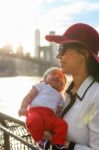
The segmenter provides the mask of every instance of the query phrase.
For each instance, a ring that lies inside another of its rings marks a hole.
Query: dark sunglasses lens
[[[64,45],[59,45],[58,52],[60,55],[63,55],[65,51]]]

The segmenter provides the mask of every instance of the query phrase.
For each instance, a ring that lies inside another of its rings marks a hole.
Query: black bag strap
[[[63,111],[61,117],[62,119],[64,116],[70,109],[75,102],[76,98],[76,94],[74,95],[70,95],[71,99],[69,104],[68,105]]]
[[[68,107],[67,105],[66,107],[63,111],[61,115],[61,118],[65,117],[64,116],[70,109],[75,102],[76,98],[76,94],[74,95],[73,96],[71,91],[74,85],[74,82],[72,82],[66,91],[66,93],[68,93],[69,94],[71,99],[69,105],[68,103]]]

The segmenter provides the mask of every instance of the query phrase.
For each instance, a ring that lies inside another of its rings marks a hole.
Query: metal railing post
[[[10,146],[9,135],[5,132],[3,132],[4,142],[4,150],[10,150]],[[0,121],[1,123],[4,127],[7,127],[5,122],[2,117]]]
[[[10,145],[9,136],[6,132],[2,132],[4,133],[4,150],[10,150]]]

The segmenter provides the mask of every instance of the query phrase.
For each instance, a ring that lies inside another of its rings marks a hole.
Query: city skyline
[[[24,49],[24,52],[30,52],[34,53],[35,42],[35,30],[38,29],[40,30],[40,42],[41,46],[46,45],[48,45],[48,43],[45,39],[45,35],[49,33],[51,31],[55,31],[56,34],[63,34],[66,29],[69,26],[74,23],[79,22],[87,23],[93,26],[98,32],[99,30],[99,2],[96,0],[79,0],[75,1],[71,0],[60,0],[62,1],[52,0],[49,1],[47,0],[0,0],[0,17],[1,21],[0,26],[0,47],[1,47],[7,44],[11,44],[14,48],[18,46],[20,42]]]

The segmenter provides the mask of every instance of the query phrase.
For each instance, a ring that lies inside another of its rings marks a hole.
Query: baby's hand
[[[20,108],[18,112],[18,115],[21,116],[26,116],[27,112],[27,109],[25,108]]]

